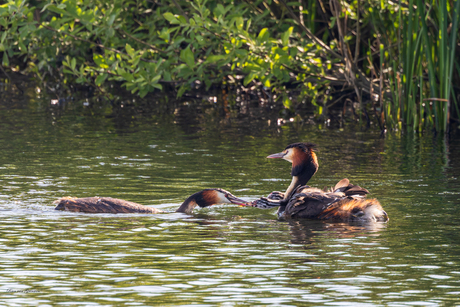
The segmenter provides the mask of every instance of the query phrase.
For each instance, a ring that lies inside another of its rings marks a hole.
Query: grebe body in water
[[[57,205],[55,209],[59,210],[75,212],[96,213],[136,213],[155,214],[165,212],[159,209],[120,199],[105,197],[70,198],[67,197],[56,201]],[[175,212],[191,213],[196,206],[203,207],[207,207],[214,204],[225,203],[230,203],[240,205],[247,206],[247,202],[234,196],[230,192],[218,188],[214,189],[206,189],[196,193],[187,198]]]
[[[255,207],[262,208],[278,207],[278,214],[279,218],[305,218],[325,220],[348,221],[388,221],[388,216],[377,199],[365,199],[369,191],[356,185],[350,184],[349,179],[342,179],[331,191],[326,191],[306,185],[311,178],[316,172],[319,166],[317,158],[314,151],[315,145],[310,143],[295,143],[287,146],[283,152],[277,153],[269,156],[266,158],[281,158],[292,163],[291,175],[292,179],[291,183],[285,193],[279,192],[273,192],[268,197],[264,197],[252,202],[251,205]]]

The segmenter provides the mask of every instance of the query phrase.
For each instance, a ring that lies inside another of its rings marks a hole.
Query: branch
[[[311,39],[321,46],[326,51],[330,54],[334,56],[335,58],[339,59],[343,62],[344,62],[344,58],[342,56],[335,52],[327,45],[321,40],[312,33],[308,28],[301,24],[301,23],[297,15],[294,14],[290,7],[288,7],[284,0],[279,0],[285,7],[288,11],[291,16],[304,31],[310,39]]]

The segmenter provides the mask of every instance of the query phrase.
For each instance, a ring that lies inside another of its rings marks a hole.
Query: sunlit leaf
[[[208,63],[215,63],[219,61],[220,60],[224,59],[226,57],[223,55],[210,55],[212,56],[208,56],[205,62]]]
[[[289,38],[292,33],[293,29],[293,27],[290,27],[288,30],[283,33],[281,37],[283,45],[287,46],[289,42]]]
[[[237,17],[235,20],[235,25],[237,28],[237,29],[241,30],[243,28],[244,24],[244,19],[241,17]]]
[[[259,32],[258,39],[260,42],[264,42],[267,41],[267,40],[269,36],[268,28],[264,28]]]
[[[125,47],[126,51],[127,52],[129,56],[133,57],[134,56],[135,50],[127,43]]]
[[[291,109],[292,107],[292,101],[288,98],[290,97],[285,96],[283,99],[283,106],[288,109]]]
[[[163,14],[164,18],[170,22],[172,24],[179,24],[180,22],[172,13],[168,12],[167,12]]]

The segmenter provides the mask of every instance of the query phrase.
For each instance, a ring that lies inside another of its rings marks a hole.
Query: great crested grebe
[[[283,152],[270,155],[266,158],[281,158],[292,163],[292,181],[285,193],[279,192],[272,192],[268,197],[264,197],[252,202],[250,205],[260,208],[270,208],[279,206],[278,215],[281,218],[307,218],[325,220],[331,220],[350,221],[354,220],[387,221],[388,216],[377,199],[365,199],[366,194],[370,194],[367,190],[356,185],[350,184],[348,179],[343,179],[332,189],[326,192],[317,188],[313,188],[306,185],[307,183],[316,172],[318,168],[318,163],[316,155],[314,151],[315,145],[310,143],[295,143],[287,146]]]
[[[67,197],[58,200],[55,210],[59,210],[75,212],[96,213],[143,213],[152,214],[163,213],[164,211],[132,202],[114,198],[106,197],[69,198]],[[203,207],[207,207],[214,204],[227,203],[231,203],[244,206],[247,206],[247,201],[245,201],[236,197],[229,192],[218,188],[206,189],[189,196],[175,212],[191,213],[196,206]]]

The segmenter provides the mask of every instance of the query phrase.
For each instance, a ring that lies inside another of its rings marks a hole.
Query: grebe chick
[[[107,197],[70,198],[66,197],[58,200],[55,210],[69,211],[74,212],[97,213],[138,213],[153,214],[162,213],[165,211],[125,200]],[[247,206],[247,202],[234,196],[234,195],[229,192],[218,188],[213,189],[205,189],[192,195],[186,199],[176,211],[190,214],[196,206],[203,207],[207,207],[215,204],[226,203],[231,203],[239,205]]]
[[[331,191],[325,191],[305,185],[316,172],[319,166],[317,158],[314,151],[315,145],[310,143],[294,143],[286,147],[284,151],[276,154],[270,155],[266,158],[281,158],[292,163],[291,175],[292,179],[291,183],[285,193],[279,192],[272,192],[268,197],[264,197],[252,202],[252,206],[265,209],[267,208],[278,207],[278,218],[305,218],[325,220],[348,221],[358,220],[369,221],[388,221],[388,216],[377,199],[365,199],[369,191],[356,185],[350,184],[348,179],[342,179]]]

